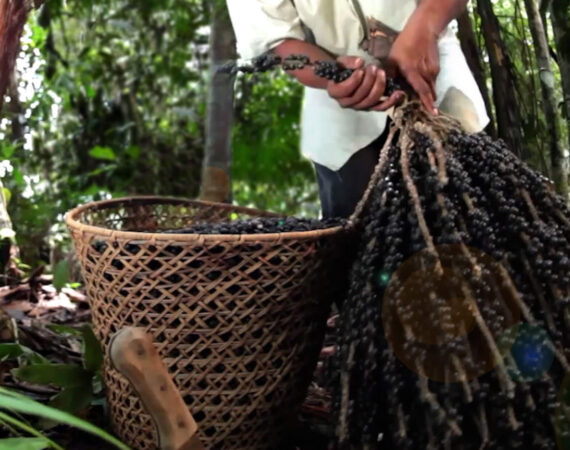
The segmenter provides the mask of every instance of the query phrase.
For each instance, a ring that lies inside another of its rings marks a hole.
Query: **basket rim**
[[[250,234],[196,234],[186,233],[182,234],[168,233],[147,233],[128,231],[114,230],[97,226],[89,225],[80,222],[78,216],[88,210],[99,210],[106,209],[112,206],[128,203],[156,203],[185,204],[191,206],[208,206],[265,217],[278,217],[282,215],[250,208],[220,203],[165,196],[131,196],[86,203],[65,213],[65,222],[69,229],[82,234],[86,233],[102,237],[108,237],[112,239],[148,241],[206,242],[210,241],[237,242],[248,242],[298,240],[312,239],[331,236],[343,231],[344,227],[340,226],[317,230],[294,232]]]

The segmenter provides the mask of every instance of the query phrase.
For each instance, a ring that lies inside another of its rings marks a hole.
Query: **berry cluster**
[[[307,55],[295,54],[290,55],[286,58],[282,58],[270,52],[269,52],[252,59],[249,63],[241,64],[231,61],[222,66],[218,71],[222,73],[226,73],[234,75],[240,72],[248,74],[266,72],[279,67],[286,71],[302,70],[307,67],[312,67],[316,75],[322,78],[339,83],[348,79],[355,71],[345,67],[337,61],[312,61]],[[410,91],[410,86],[403,80],[396,81],[392,79],[387,79],[386,95],[390,95],[397,90],[406,90]]]
[[[452,449],[556,449],[558,436],[570,440],[570,422],[565,414],[568,405],[560,405],[559,391],[569,367],[570,334],[567,308],[570,304],[570,213],[563,199],[557,196],[543,178],[519,161],[501,141],[496,142],[484,134],[468,135],[448,125],[443,131],[440,123],[417,125],[417,118],[402,118],[389,146],[384,147],[376,181],[358,222],[360,243],[350,276],[350,291],[340,310],[335,402],[338,448]]]
[[[210,235],[219,234],[223,235],[232,234],[260,234],[277,233],[298,232],[318,230],[344,225],[344,220],[334,219],[328,219],[322,220],[287,217],[285,218],[259,218],[218,223],[197,223],[188,228],[164,231],[167,233],[176,234],[203,234]]]
[[[342,66],[338,63],[334,61],[322,61],[314,63],[314,73],[318,76],[338,83],[346,80],[355,72],[351,69],[347,69]]]

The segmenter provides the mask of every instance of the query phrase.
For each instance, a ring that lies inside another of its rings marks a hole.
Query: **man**
[[[348,217],[354,210],[368,183],[378,158],[378,152],[386,138],[387,111],[400,101],[402,93],[397,91],[385,99],[386,69],[391,67],[404,76],[418,94],[424,107],[433,114],[439,114],[438,108],[458,118],[469,132],[481,131],[489,121],[481,95],[449,24],[466,8],[467,0],[226,0],[236,35],[240,57],[248,59],[270,50],[283,57],[293,54],[304,54],[315,60],[338,60],[344,65],[355,70],[350,78],[340,83],[329,82],[315,75],[310,67],[289,72],[306,87],[303,110],[301,147],[304,155],[312,160],[316,169],[322,208],[324,217]],[[379,35],[389,43],[385,55],[375,53],[374,38]]]

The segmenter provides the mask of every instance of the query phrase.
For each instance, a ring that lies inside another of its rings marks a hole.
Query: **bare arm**
[[[395,42],[391,51],[390,59],[393,64],[417,92],[425,107],[430,111],[437,114],[434,104],[436,99],[435,82],[440,69],[439,60],[438,38],[452,20],[462,13],[466,7],[468,0],[423,0],[409,19],[404,29]]]
[[[418,7],[409,20],[407,26],[418,27],[426,27],[433,36],[437,37],[446,29],[450,22],[459,16],[465,9],[469,0],[423,0]]]
[[[333,61],[336,59],[319,47],[303,41],[291,39],[288,39],[283,42],[273,50],[276,54],[284,58],[292,54],[302,54],[308,56],[313,61]],[[316,76],[311,67],[305,67],[304,69],[300,70],[289,71],[289,73],[300,81],[305,86],[321,89],[326,89],[328,82],[326,79]]]

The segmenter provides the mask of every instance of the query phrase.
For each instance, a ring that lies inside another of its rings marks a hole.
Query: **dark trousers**
[[[371,144],[355,153],[337,172],[313,162],[316,170],[323,218],[348,218],[354,211],[365,191],[379,159],[379,154],[388,136],[389,125],[383,134]]]

